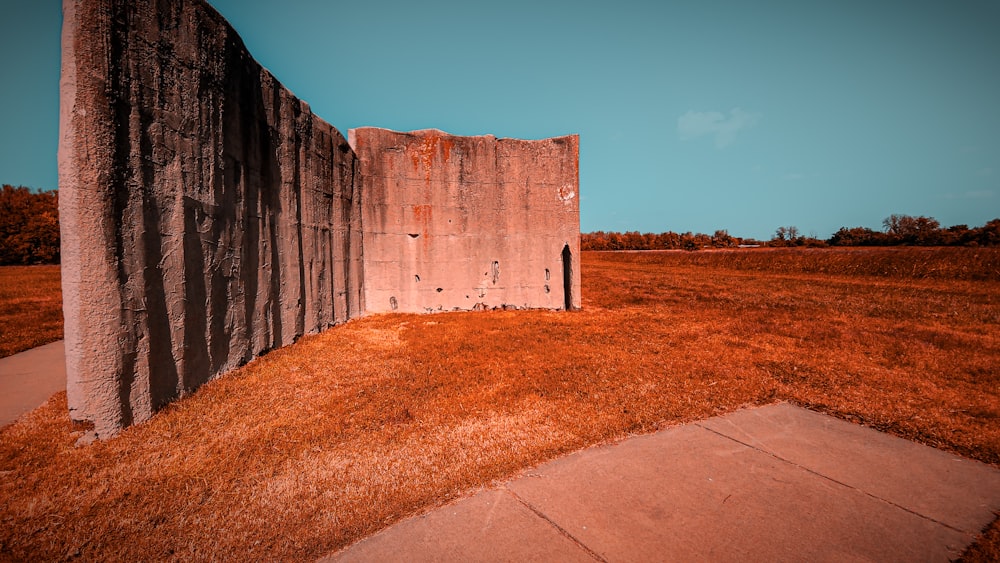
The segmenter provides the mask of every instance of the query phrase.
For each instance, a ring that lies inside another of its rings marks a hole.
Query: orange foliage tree
[[[25,187],[15,187],[8,185],[3,185],[0,191],[0,265],[58,263],[60,256],[60,247],[57,190],[35,192]]]

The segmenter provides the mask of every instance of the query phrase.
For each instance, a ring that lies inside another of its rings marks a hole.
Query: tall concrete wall
[[[269,349],[291,343],[302,333],[317,331],[361,313],[360,208],[354,185],[356,158],[340,132],[321,120],[253,60],[234,30],[203,0],[64,0],[59,166],[62,266],[69,402],[72,419],[93,422],[98,436],[110,436],[125,426],[149,418],[155,410],[217,375],[242,364]]]
[[[351,131],[358,155],[335,128],[318,118],[254,60],[232,28],[203,0],[64,0],[59,167],[63,289],[69,406],[72,419],[93,422],[97,437],[111,436],[214,377],[301,336],[369,312],[503,308],[579,308],[578,136],[535,141],[451,136],[438,131],[403,133],[371,128]]]
[[[496,138],[492,136],[458,137],[434,129],[404,133],[375,128],[360,128],[349,131],[349,140],[360,161],[364,247],[365,307],[368,312],[404,311],[411,312],[505,308],[532,308],[571,309],[580,307],[578,161],[578,135],[534,141]]]

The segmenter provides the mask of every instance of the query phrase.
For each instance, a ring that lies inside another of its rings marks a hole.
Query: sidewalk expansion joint
[[[696,421],[695,425],[719,436],[733,441],[751,449],[798,468],[809,473],[849,489],[913,515],[956,532],[967,535],[971,533],[920,513],[887,499],[875,495],[869,492],[838,480],[805,466],[784,458],[774,453],[702,425]]]
[[[604,563],[609,563],[606,559],[591,549],[568,531],[563,528],[538,509],[523,499],[511,490],[505,486],[504,490],[523,506],[532,512],[541,519],[546,522],[558,532],[588,554],[597,561]]]

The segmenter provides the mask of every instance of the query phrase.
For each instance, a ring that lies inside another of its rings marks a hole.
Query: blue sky
[[[934,216],[944,224],[980,225],[1000,215],[1000,6],[996,0],[797,0],[588,1],[404,1],[212,0],[212,4],[234,25],[255,57],[319,115],[341,130],[368,125],[403,130],[434,127],[453,133],[535,138],[574,133],[581,134],[581,230],[696,231],[727,229],[734,235],[768,239],[778,226],[796,225],[801,232],[825,238],[841,226],[880,228],[882,219],[893,213]],[[56,186],[60,1],[0,2],[0,182],[49,189]]]

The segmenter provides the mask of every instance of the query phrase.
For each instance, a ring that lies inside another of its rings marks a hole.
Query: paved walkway
[[[324,559],[328,561],[948,561],[960,554],[1000,508],[1000,470],[785,403],[742,411],[587,450],[547,463],[508,483],[400,523]]]
[[[22,415],[38,407],[58,391],[65,390],[66,382],[65,359],[63,342],[61,340],[0,359],[0,427],[8,425]]]
[[[740,411],[573,454],[528,471],[518,479],[400,523],[322,560],[336,561],[946,561],[959,555],[1000,508],[1000,470],[785,403]],[[9,424],[65,387],[64,350],[62,340],[0,360],[0,427]]]

